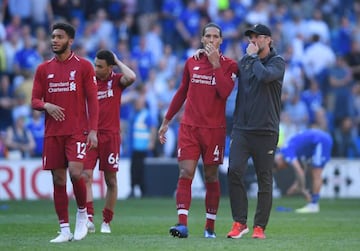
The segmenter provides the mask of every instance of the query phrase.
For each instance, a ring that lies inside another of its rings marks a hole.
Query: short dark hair
[[[96,54],[96,58],[103,60],[105,60],[108,65],[116,65],[114,55],[111,51],[103,49],[101,50],[99,50]]]
[[[219,25],[218,25],[215,23],[211,22],[207,24],[203,27],[202,32],[202,36],[206,35],[205,34],[206,29],[210,27],[213,27],[218,29],[219,31],[220,37],[222,37],[222,30]]]
[[[75,29],[72,25],[65,23],[55,23],[52,27],[52,31],[56,30],[54,29],[59,29],[64,30],[69,37],[73,39],[75,38]]]

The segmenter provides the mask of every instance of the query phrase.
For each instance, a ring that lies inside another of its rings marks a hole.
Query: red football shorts
[[[120,154],[120,146],[121,142],[120,133],[106,132],[107,133],[102,132],[98,132],[98,146],[96,149],[92,149],[87,152],[85,163],[84,165],[84,169],[94,169],[96,165],[97,160],[99,159],[99,170],[104,171],[110,171],[114,172],[118,171],[118,167]]]
[[[44,141],[43,162],[43,169],[48,170],[60,168],[67,168],[69,162],[84,162],[87,150],[86,141],[88,135],[80,134],[78,135],[50,136],[45,137]]]
[[[204,165],[218,165],[223,163],[224,152],[225,146],[226,128],[203,128],[180,124],[178,142],[178,160],[199,160],[201,155]]]

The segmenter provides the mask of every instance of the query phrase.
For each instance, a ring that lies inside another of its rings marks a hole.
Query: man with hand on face
[[[222,29],[214,23],[209,23],[203,27],[201,41],[204,47],[203,53],[199,53],[199,61],[192,57],[186,61],[181,84],[174,97],[159,129],[159,139],[162,144],[166,142],[166,135],[170,121],[185,103],[184,112],[180,124],[177,149],[179,166],[179,176],[176,193],[176,203],[178,218],[178,223],[170,228],[169,232],[172,236],[182,238],[188,237],[187,221],[191,202],[191,186],[198,163],[199,158],[202,157],[206,191],[205,203],[206,213],[206,218],[204,238],[215,238],[215,223],[220,197],[220,187],[218,177],[218,168],[223,162],[226,132],[226,126],[225,111],[226,101],[232,90],[238,73],[237,65],[235,61],[222,55],[219,49],[222,39]]]
[[[272,205],[272,196],[273,180],[272,169],[274,165],[274,156],[277,146],[278,140],[281,105],[281,95],[282,85],[285,69],[285,60],[277,54],[272,45],[272,35],[270,30],[266,25],[258,24],[250,28],[245,33],[249,40],[249,44],[243,57],[239,62],[239,70],[238,89],[234,114],[230,146],[228,176],[229,193],[233,222],[232,230],[227,234],[227,238],[240,238],[249,231],[247,226],[248,206],[247,192],[244,179],[249,158],[252,158],[257,177],[258,187],[257,206],[254,221],[252,238],[265,239],[264,231],[268,222]]]

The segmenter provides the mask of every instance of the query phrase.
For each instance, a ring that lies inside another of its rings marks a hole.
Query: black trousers
[[[147,151],[138,151],[134,150],[132,153],[131,158],[131,188],[133,189],[135,185],[139,185],[142,193],[144,196],[145,192],[145,179],[144,175],[145,169],[145,159],[147,155]]]
[[[273,132],[244,131],[235,129],[232,132],[229,158],[228,179],[230,202],[233,220],[245,224],[247,223],[248,209],[248,203],[247,192],[244,180],[249,158],[251,157],[253,161],[258,183],[258,191],[256,212],[254,218],[254,226],[260,226],[265,229],[269,219],[272,205],[272,200],[273,180],[272,169],[274,166],[274,156],[278,141],[278,134]]]

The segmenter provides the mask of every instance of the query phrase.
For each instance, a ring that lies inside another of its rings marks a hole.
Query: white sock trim
[[[216,215],[214,214],[206,213],[206,217],[207,219],[216,220]]]
[[[179,216],[181,214],[188,215],[188,210],[184,209],[178,209],[177,212]]]
[[[87,208],[83,208],[83,209],[78,208],[77,211],[80,213],[85,213],[87,210]]]

